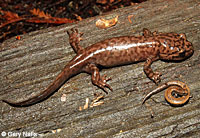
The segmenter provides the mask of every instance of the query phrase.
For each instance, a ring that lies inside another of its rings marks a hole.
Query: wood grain
[[[117,36],[130,35],[142,35],[142,28],[147,28],[152,31],[167,32],[185,33],[189,41],[193,43],[195,50],[194,55],[188,60],[178,63],[167,63],[159,61],[153,64],[153,69],[162,73],[162,83],[172,80],[179,80],[185,82],[189,87],[193,96],[187,104],[181,107],[174,107],[167,105],[164,99],[163,93],[157,94],[147,101],[154,112],[154,118],[151,118],[151,111],[143,105],[141,105],[143,96],[155,88],[155,84],[149,80],[143,72],[143,63],[101,70],[101,75],[106,74],[113,78],[109,83],[114,91],[105,96],[102,105],[80,111],[79,106],[83,107],[87,98],[91,101],[94,97],[94,93],[99,93],[103,91],[92,85],[90,76],[86,74],[81,74],[72,78],[67,82],[53,95],[48,99],[42,102],[32,106],[23,108],[14,108],[2,102],[0,104],[0,132],[35,132],[41,137],[51,138],[58,137],[63,138],[68,137],[72,138],[79,137],[88,137],[97,138],[105,137],[109,138],[134,137],[163,137],[167,138],[176,137],[200,137],[200,45],[200,17],[199,13],[200,9],[200,3],[196,0],[150,0],[139,5],[119,9],[101,16],[90,18],[77,23],[65,25],[59,27],[42,30],[23,35],[21,40],[17,40],[13,38],[6,41],[0,45],[0,99],[20,100],[41,91],[51,83],[62,69],[75,54],[70,46],[68,42],[67,30],[73,27],[77,28],[84,33],[84,39],[81,43],[84,48],[101,40]],[[113,27],[106,29],[98,29],[95,25],[96,20],[100,18],[110,17],[119,16],[118,24]],[[63,93],[67,95],[66,101],[62,102],[60,99]],[[128,15],[133,15],[132,24],[128,20]],[[53,133],[56,129],[59,133]]]

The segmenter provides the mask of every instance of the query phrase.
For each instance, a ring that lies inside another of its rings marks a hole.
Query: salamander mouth
[[[183,52],[179,53],[179,57],[183,57],[183,59],[186,55],[186,51],[184,50]]]
[[[194,52],[194,50],[193,49],[190,49],[186,51],[185,49],[183,52],[179,53],[179,56],[176,58],[185,59],[186,59],[192,56]]]
[[[191,47],[191,49],[179,51],[179,53],[177,54],[171,55],[173,56],[173,60],[180,61],[184,60],[192,56],[194,52],[194,51]]]

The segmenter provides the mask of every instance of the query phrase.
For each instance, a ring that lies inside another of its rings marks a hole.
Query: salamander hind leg
[[[159,78],[163,75],[161,73],[157,72],[153,72],[152,68],[151,70],[151,64],[155,61],[159,59],[156,57],[153,58],[148,58],[145,63],[144,66],[144,71],[148,78],[150,78],[153,82],[154,80],[154,83],[158,84],[161,80],[161,78]]]
[[[68,30],[67,32],[69,36],[69,42],[72,47],[73,48],[75,52],[79,54],[80,52],[81,54],[84,49],[80,44],[80,41],[83,40],[81,36],[83,35],[82,31],[80,34],[77,29],[72,28],[69,32]]]
[[[101,77],[100,74],[99,69],[95,66],[97,65],[91,64],[87,66],[86,72],[87,72],[91,74],[92,74],[92,83],[100,88],[104,90],[104,92],[108,93],[109,92],[105,89],[108,88],[112,91],[114,90],[110,87],[110,85],[106,83],[107,81],[111,80],[110,76],[109,78],[105,78],[108,76],[104,75]]]

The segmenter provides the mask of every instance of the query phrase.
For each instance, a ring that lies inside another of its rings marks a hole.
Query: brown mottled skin
[[[145,61],[144,67],[144,71],[149,78],[156,83],[160,82],[160,78],[161,74],[157,72],[153,72],[151,68],[151,64],[155,61],[160,59],[161,60],[177,61],[186,59],[192,55],[194,50],[192,45],[186,38],[185,34],[167,33],[159,33],[155,32],[151,33],[148,29],[143,29],[143,36],[125,36],[110,38],[92,45],[86,48],[80,46],[81,37],[84,33],[78,33],[78,29],[71,29],[71,32],[68,31],[69,38],[69,42],[72,47],[77,54],[64,68],[62,72],[60,73],[52,84],[40,93],[23,101],[15,102],[4,100],[3,101],[13,106],[28,106],[34,104],[43,100],[47,98],[51,95],[67,80],[71,77],[82,72],[88,73],[92,75],[92,83],[107,92],[106,87],[112,91],[112,88],[105,82],[112,78],[106,78],[106,75],[101,77],[99,71],[99,66],[106,67],[111,67],[139,62],[141,61]]]

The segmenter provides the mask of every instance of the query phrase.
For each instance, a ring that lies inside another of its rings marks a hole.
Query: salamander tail
[[[46,99],[52,95],[57,90],[61,87],[64,82],[74,75],[78,74],[77,73],[74,69],[71,69],[67,66],[66,66],[63,71],[59,74],[53,83],[48,86],[45,90],[35,95],[30,97],[25,100],[20,101],[16,102],[7,100],[1,100],[4,102],[12,106],[17,107],[24,107],[32,105],[42,101]]]

